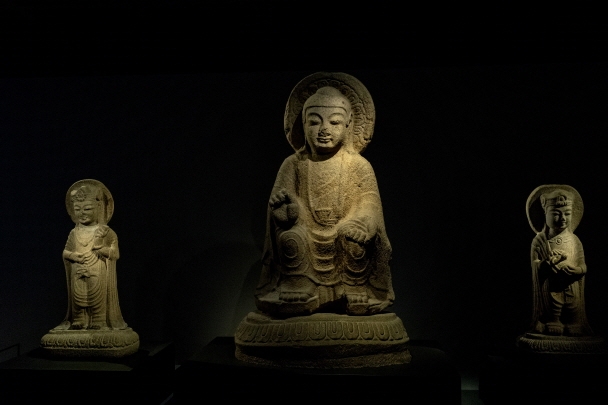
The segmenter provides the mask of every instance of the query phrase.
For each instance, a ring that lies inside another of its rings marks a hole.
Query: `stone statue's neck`
[[[550,228],[549,227],[548,236],[550,238],[552,238],[559,235],[566,233],[568,230],[568,228],[565,229],[561,231],[557,232],[554,229]]]
[[[313,151],[309,154],[311,160],[315,162],[324,161],[330,160],[331,158],[336,157],[342,154],[343,153],[342,148],[341,148],[336,151],[331,153],[323,154],[319,154]]]
[[[78,223],[77,228],[79,228],[87,230],[91,230],[96,228],[100,225],[97,223],[93,224],[95,225],[87,225],[79,224]]]

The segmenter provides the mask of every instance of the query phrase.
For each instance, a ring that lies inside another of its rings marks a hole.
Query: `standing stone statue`
[[[395,301],[389,265],[391,246],[386,233],[379,191],[372,165],[361,155],[371,140],[375,121],[375,108],[369,92],[357,79],[347,74],[321,72],[306,77],[293,89],[288,101],[284,118],[285,134],[295,152],[285,160],[280,168],[269,199],[262,272],[255,294],[257,313],[250,313],[236,332],[237,357],[254,362],[309,366],[314,367],[322,364],[356,366],[352,357],[374,355],[375,350],[391,354],[377,361],[379,366],[384,362],[401,363],[409,361],[409,353],[405,347],[408,338],[401,320],[393,314],[383,311]],[[324,353],[329,360],[325,362],[318,359],[290,361],[287,349],[297,341],[297,346],[326,347]],[[257,335],[265,327],[270,328],[264,353],[271,353],[271,359],[261,359],[255,349],[261,337]],[[287,339],[280,334],[299,334]],[[333,344],[335,354],[327,348]]]
[[[43,336],[41,343],[42,347],[51,353],[69,356],[99,356],[120,357],[137,352],[139,345],[139,337],[124,321],[120,309],[117,291],[116,262],[119,257],[118,240],[115,232],[107,225],[113,214],[114,202],[109,190],[98,180],[86,179],[73,183],[66,196],[66,209],[76,225],[71,231],[62,254],[66,272],[68,299],[67,313],[62,323]]]
[[[518,338],[519,347],[544,352],[578,352],[597,351],[603,349],[603,340],[595,336],[587,320],[585,308],[585,277],[587,270],[582,244],[574,232],[583,215],[583,202],[578,192],[569,185],[543,185],[533,191],[527,201],[527,213],[529,222],[536,235],[532,242],[531,259],[533,290],[533,307],[532,322],[529,332]]]

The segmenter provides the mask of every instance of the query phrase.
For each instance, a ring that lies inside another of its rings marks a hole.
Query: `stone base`
[[[139,335],[130,328],[122,330],[51,330],[41,338],[41,348],[48,354],[64,357],[110,357],[115,358],[127,356],[137,352],[139,347]]]
[[[522,350],[540,353],[563,353],[574,354],[579,353],[583,354],[604,353],[608,352],[605,341],[602,337],[594,336],[582,336],[578,337],[564,336],[556,336],[533,333],[527,333],[517,338],[517,346]]]
[[[274,318],[259,312],[251,312],[241,322],[235,334],[236,358],[243,361],[260,365],[271,366],[317,368],[347,368],[370,367],[410,363],[411,356],[407,346],[409,339],[402,322],[394,313],[386,313],[364,316],[355,316],[327,313],[320,313],[283,319]]]

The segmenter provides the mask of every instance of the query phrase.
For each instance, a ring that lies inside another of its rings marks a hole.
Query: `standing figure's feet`
[[[79,330],[86,329],[86,325],[82,322],[73,322],[70,329],[75,330]]]

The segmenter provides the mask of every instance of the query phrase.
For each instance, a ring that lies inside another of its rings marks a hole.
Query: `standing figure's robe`
[[[66,243],[64,253],[64,263],[66,272],[68,295],[68,306],[66,316],[58,329],[68,329],[72,323],[77,321],[89,326],[94,323],[103,328],[118,329],[125,329],[127,325],[122,316],[118,299],[116,273],[116,261],[119,257],[118,243],[116,233],[106,225],[84,226],[80,225],[71,230]],[[103,246],[93,252],[94,258],[87,264],[76,263],[68,259],[70,252],[86,253],[91,251],[94,244]],[[104,235],[100,238],[94,236],[97,229]]]
[[[541,333],[545,332],[547,323],[551,320],[553,314],[560,314],[560,320],[565,326],[571,325],[583,334],[588,335],[593,334],[586,318],[584,294],[585,280],[584,274],[574,275],[569,275],[563,272],[554,273],[545,261],[549,256],[550,252],[556,250],[562,251],[567,257],[563,263],[575,267],[586,268],[583,247],[578,237],[567,229],[552,238],[547,239],[545,231],[539,232],[533,240],[531,248],[531,258],[533,282],[533,314],[531,327],[533,331]]]

